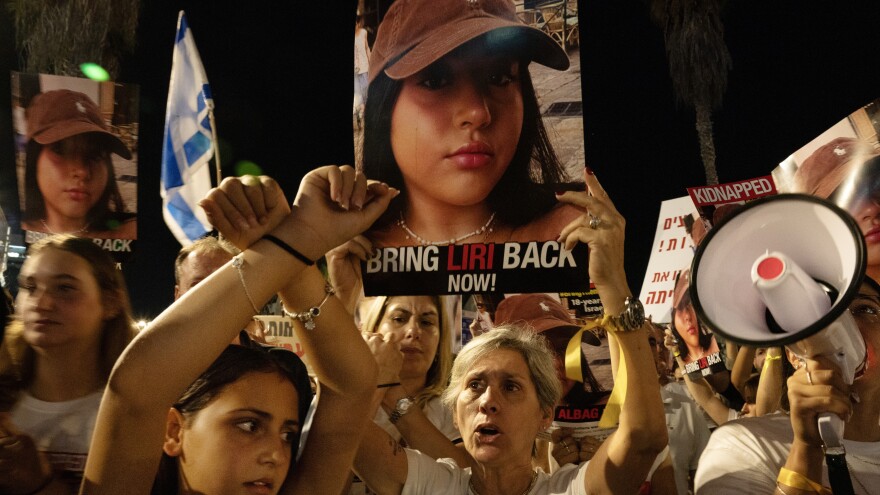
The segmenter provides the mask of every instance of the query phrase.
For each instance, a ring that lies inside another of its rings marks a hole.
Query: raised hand
[[[625,221],[594,174],[586,173],[585,178],[587,191],[569,191],[556,196],[559,201],[577,206],[584,210],[583,214],[563,228],[558,239],[569,250],[579,242],[587,244],[590,250],[589,261],[589,275],[607,306],[610,301],[605,299],[612,296],[615,305],[619,302],[622,308],[623,301],[629,294],[624,267],[624,239]]]
[[[370,257],[373,248],[371,242],[364,235],[358,235],[343,244],[327,252],[326,256],[330,281],[336,290],[336,296],[342,301],[349,313],[354,314],[354,310],[362,294],[363,286],[360,261],[365,261]]]
[[[819,414],[828,412],[836,414],[847,421],[852,411],[849,390],[839,369],[833,362],[823,357],[803,360],[797,370],[788,380],[788,394],[790,405],[790,416],[795,440],[809,446],[816,447],[822,445],[822,440],[819,434],[817,422]]]
[[[340,245],[366,230],[385,211],[390,201],[400,192],[383,183],[368,180],[349,166],[325,166],[312,171],[303,178],[293,206],[292,214],[276,230],[282,235],[302,240],[300,250],[312,259],[317,259],[331,249]]]
[[[238,248],[244,250],[261,237],[276,227],[290,212],[290,207],[284,194],[277,182],[272,178],[265,176],[257,177],[250,175],[239,177],[229,177],[223,180],[217,188],[212,189],[200,203],[212,225],[217,229],[220,234]]]
[[[400,339],[393,333],[389,333],[384,335],[377,332],[364,332],[363,336],[379,367],[379,372],[377,380],[378,384],[394,383],[399,382],[399,375],[403,362],[403,354],[400,350]]]

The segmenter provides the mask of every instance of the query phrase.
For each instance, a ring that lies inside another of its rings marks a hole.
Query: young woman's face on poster
[[[867,261],[868,265],[880,265],[880,197],[876,191],[869,196],[861,198],[848,208],[848,210],[856,220],[865,238],[867,250]]]
[[[689,349],[700,349],[700,326],[695,313],[693,305],[689,302],[680,305],[674,310],[675,327],[683,340]]]
[[[102,196],[108,184],[108,164],[110,159],[109,152],[101,146],[100,141],[85,134],[80,134],[43,147],[37,160],[37,184],[45,202],[47,220],[60,219],[70,220],[85,219],[88,213]]]
[[[405,79],[392,113],[391,130],[392,149],[411,198],[420,198],[440,205],[471,206],[483,202],[504,174],[514,155],[521,133],[523,121],[523,102],[519,74],[520,64],[509,55],[489,54],[468,54],[453,52],[416,74]]]

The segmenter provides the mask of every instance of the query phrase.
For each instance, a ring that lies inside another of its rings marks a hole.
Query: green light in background
[[[82,64],[79,66],[84,75],[90,79],[101,82],[110,80],[109,74],[104,68],[97,64],[89,62]]]
[[[258,176],[263,174],[262,168],[254,162],[247,160],[240,160],[235,165],[235,172],[236,176],[251,175]]]

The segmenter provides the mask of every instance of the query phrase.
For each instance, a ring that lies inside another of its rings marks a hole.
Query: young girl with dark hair
[[[22,225],[24,230],[53,234],[67,233],[88,237],[133,239],[137,237],[135,214],[127,211],[117,183],[111,153],[129,160],[133,155],[120,138],[109,131],[97,106],[86,94],[68,90],[54,90],[39,94],[32,100],[27,110],[27,138],[24,180],[24,207]]]
[[[371,398],[376,386],[376,363],[353,322],[312,261],[370,225],[386,207],[395,191],[382,184],[369,184],[350,167],[323,167],[308,174],[303,180],[292,211],[276,183],[269,178],[228,178],[202,202],[209,219],[224,236],[243,252],[176,301],[131,343],[113,369],[101,408],[83,484],[82,493],[143,494],[149,493],[208,494],[231,493],[340,493],[368,416],[359,405]],[[305,421],[303,414],[311,393],[293,354],[227,348],[227,344],[276,291],[280,296],[318,379],[318,401],[302,456],[295,462],[297,439]]]
[[[559,203],[553,193],[583,188],[583,184],[566,184],[566,175],[547,137],[528,67],[532,61],[560,70],[568,69],[569,61],[561,47],[541,31],[521,23],[510,0],[482,0],[478,2],[424,1],[394,3],[379,27],[371,61],[369,96],[366,107],[362,166],[365,174],[399,189],[403,192],[367,236],[378,245],[454,244],[458,243],[555,240],[564,226],[584,212]]]

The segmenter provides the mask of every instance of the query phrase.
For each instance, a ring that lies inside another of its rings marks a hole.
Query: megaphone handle
[[[820,435],[826,448],[842,447],[842,443],[844,428],[844,420],[837,415],[832,413],[821,413],[818,418],[818,427]]]

